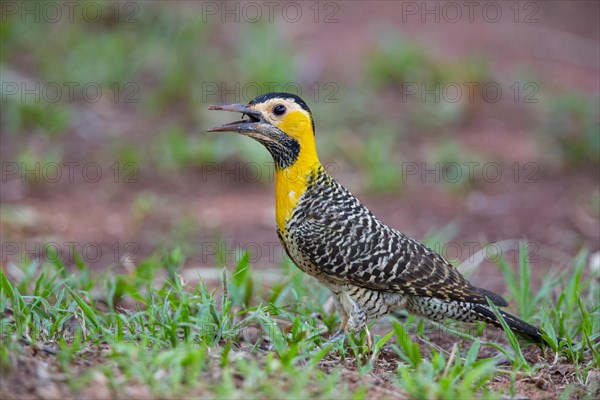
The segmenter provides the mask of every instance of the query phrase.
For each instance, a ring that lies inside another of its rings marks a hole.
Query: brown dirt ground
[[[29,344],[24,341],[21,353],[12,355],[12,370],[4,371],[0,379],[0,393],[3,399],[110,398],[122,398],[145,399],[153,397],[146,385],[134,382],[121,392],[115,392],[103,374],[95,373],[87,384],[75,389],[66,384],[68,376],[79,376],[91,368],[109,363],[110,346],[103,344],[86,346],[65,369],[56,357],[60,351],[57,342]],[[600,393],[600,373],[591,371],[587,382],[580,382],[576,379],[573,365],[536,346],[524,347],[523,353],[529,363],[544,366],[531,375],[525,373],[517,375],[514,384],[517,399],[558,399],[568,384],[575,387],[568,397],[572,399],[588,396],[595,399]],[[369,398],[384,399],[388,398],[403,399],[410,397],[397,386],[396,368],[404,363],[387,344],[377,357],[372,370],[361,377],[357,369],[357,360],[349,354],[343,357],[333,351],[318,364],[324,372],[343,367],[343,380],[352,391],[366,383],[370,384]],[[444,333],[435,332],[426,340],[411,334],[411,339],[418,342],[424,357],[429,357],[431,344],[450,358],[454,346],[469,347],[472,343]],[[259,351],[249,349],[255,347],[255,342],[239,341],[232,351],[230,358],[250,358],[261,362],[270,348],[268,338],[260,338]],[[508,374],[498,374],[487,387],[492,390],[508,394],[511,383]],[[210,382],[218,381],[220,374],[218,366],[220,361],[217,356],[207,367],[199,379]],[[489,327],[487,335],[508,348],[502,332]],[[212,395],[206,388],[198,388],[183,394],[185,398]],[[482,345],[479,358],[498,356],[499,351]],[[374,332],[388,333],[390,326],[379,322],[374,328]],[[122,374],[118,369],[113,372],[113,379],[118,381]],[[242,387],[244,376],[235,376],[238,387]],[[498,365],[499,369],[510,370],[512,364]]]

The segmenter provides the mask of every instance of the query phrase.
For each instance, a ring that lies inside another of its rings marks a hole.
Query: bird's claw
[[[341,340],[343,345],[343,342],[345,339],[346,332],[342,329],[339,329],[336,333],[331,336],[330,337],[327,341],[326,344],[333,344],[340,341]]]
[[[342,329],[340,329],[329,338],[325,343],[325,345],[331,345],[341,341],[343,346],[346,336],[346,331]],[[372,337],[370,332],[368,328],[365,328],[366,333],[366,337],[365,338],[367,347],[370,351],[372,348]]]

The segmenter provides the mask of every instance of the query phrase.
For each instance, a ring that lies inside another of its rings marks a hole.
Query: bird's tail
[[[435,321],[441,321],[447,318],[471,323],[477,321],[485,322],[497,327],[502,328],[502,324],[490,305],[475,303],[449,301],[431,297],[411,296],[404,307],[411,313],[419,315]],[[541,344],[549,344],[544,340],[542,331],[538,327],[534,326],[507,312],[498,309],[498,311],[510,329],[524,339]],[[558,338],[556,339],[559,343],[564,339]]]
[[[537,327],[528,323],[513,315],[502,310],[498,310],[501,315],[510,329],[521,336],[522,336],[531,341],[538,343],[545,343],[545,340],[543,339],[541,330]],[[502,325],[494,312],[487,306],[479,304],[474,304],[473,311],[477,313],[482,318],[478,318],[487,323],[489,323],[497,327],[502,328]]]

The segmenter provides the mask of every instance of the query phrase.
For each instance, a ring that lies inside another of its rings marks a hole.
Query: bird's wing
[[[293,235],[299,251],[318,269],[334,279],[374,290],[395,291],[411,295],[434,297],[449,300],[487,304],[486,297],[501,307],[508,304],[500,295],[473,286],[447,261],[428,247],[380,222],[362,204],[337,182],[331,181],[335,186],[332,193],[327,194],[328,201],[314,202],[297,208],[292,221],[294,225]],[[330,187],[325,191],[332,192]]]

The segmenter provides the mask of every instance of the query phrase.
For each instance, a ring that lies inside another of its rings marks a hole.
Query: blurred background
[[[285,258],[275,233],[273,168],[268,152],[252,140],[232,134],[216,136],[204,132],[213,125],[233,121],[234,115],[206,111],[209,104],[247,102],[263,92],[286,91],[300,95],[313,111],[320,158],[332,175],[362,200],[383,222],[427,243],[454,262],[476,261],[475,254],[492,242],[505,252],[524,240],[537,275],[572,258],[583,247],[595,252],[600,248],[599,129],[600,7],[598,2],[388,2],[187,2],[183,1],[121,2],[5,2],[1,8],[1,205],[2,267],[59,256],[68,268],[85,263],[99,271],[130,271],[147,257],[175,258],[195,272],[236,263],[246,251],[255,270],[276,271]],[[492,262],[495,254],[484,252],[484,261],[473,278],[475,283],[499,276]],[[499,282],[486,284],[490,290],[504,285]]]

